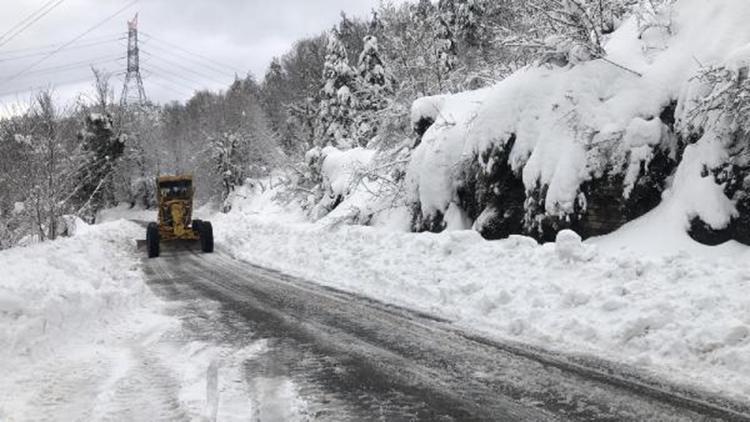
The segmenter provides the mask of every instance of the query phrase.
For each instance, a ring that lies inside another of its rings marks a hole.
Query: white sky
[[[28,70],[30,66],[56,48],[38,49],[52,44],[63,45],[116,12],[133,0],[55,0],[63,3],[4,45],[6,38],[0,38],[0,115],[7,114],[11,108],[28,103],[32,90],[51,86],[60,102],[70,102],[76,93],[92,91],[90,63],[115,74],[125,71],[126,40],[117,38],[126,36],[126,22],[138,11],[141,36],[141,60],[147,95],[156,102],[187,99],[196,88],[224,89],[232,80],[235,72],[241,74],[251,71],[260,79],[272,57],[283,54],[298,38],[319,33],[337,23],[342,10],[351,16],[367,17],[379,0],[142,0],[88,34],[69,49],[63,50]],[[4,33],[52,0],[0,0],[0,36]],[[208,62],[164,43],[163,40],[213,60]],[[115,95],[119,99],[123,76],[114,76]]]

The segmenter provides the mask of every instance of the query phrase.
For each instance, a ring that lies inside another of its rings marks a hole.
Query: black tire
[[[200,232],[199,230],[200,236],[201,248],[203,252],[208,253],[212,253],[214,250],[214,242],[212,226],[210,222],[206,221],[202,221],[200,225],[199,224]]]
[[[150,258],[154,258],[159,256],[160,252],[160,239],[158,225],[155,223],[150,223],[147,228],[147,234],[146,238],[147,242],[148,256]]]
[[[196,219],[192,221],[192,229],[198,234],[200,234],[201,230],[201,224],[204,222],[201,220]]]

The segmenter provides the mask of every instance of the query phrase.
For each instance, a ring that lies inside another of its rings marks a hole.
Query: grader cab
[[[189,242],[194,243],[199,242],[202,252],[211,253],[214,249],[214,242],[211,222],[192,219],[194,190],[192,176],[161,176],[156,179],[157,187],[158,222],[149,223],[147,229],[146,244],[149,258],[159,257],[161,242]]]

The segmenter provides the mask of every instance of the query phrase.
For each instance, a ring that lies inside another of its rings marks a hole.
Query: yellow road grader
[[[160,256],[160,247],[162,242],[187,242],[194,243],[199,242],[202,251],[208,253],[213,252],[214,248],[213,230],[210,221],[192,220],[194,189],[192,176],[161,176],[156,179],[157,187],[158,222],[152,222],[148,224],[147,229],[146,244],[149,258],[154,258]]]

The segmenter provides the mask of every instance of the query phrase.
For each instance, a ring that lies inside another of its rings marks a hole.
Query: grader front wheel
[[[154,223],[150,223],[147,228],[147,234],[146,238],[147,242],[148,257],[153,258],[158,257],[160,253],[160,237],[159,233],[158,224]]]
[[[206,221],[201,221],[198,226],[198,230],[200,238],[201,248],[203,252],[208,253],[212,253],[214,250],[214,242],[212,226],[210,222]]]

